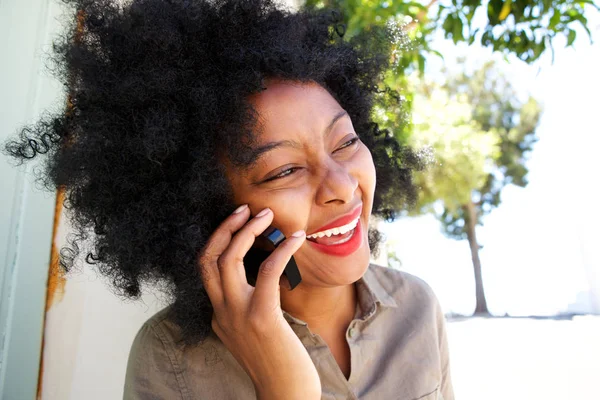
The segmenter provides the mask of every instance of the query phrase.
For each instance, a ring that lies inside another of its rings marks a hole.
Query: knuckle
[[[259,273],[264,276],[271,276],[276,272],[277,268],[277,264],[275,260],[269,259],[263,262],[259,270]]]
[[[207,264],[200,262],[199,265],[200,276],[206,281],[208,281],[212,279],[213,277],[213,275],[210,269],[207,265]]]
[[[217,265],[220,270],[222,270],[225,268],[229,268],[229,266],[233,266],[238,264],[243,261],[243,259],[236,255],[229,252],[224,252],[217,260]]]
[[[249,328],[257,336],[264,339],[269,339],[273,337],[274,332],[278,331],[277,324],[273,326],[273,316],[278,312],[275,310],[266,310],[254,310],[247,318],[246,323]]]
[[[209,255],[206,250],[203,250],[200,254],[197,259],[199,265],[201,269],[205,267],[209,262],[210,258]]]
[[[223,254],[217,258],[217,266],[220,270],[224,269],[229,262],[228,257],[226,254]]]
[[[215,238],[210,238],[204,246],[201,252],[201,257],[210,257],[214,252],[214,250],[216,246],[214,239]]]
[[[200,252],[197,258],[197,262],[201,268],[205,268],[210,265],[215,261],[215,254],[214,249],[215,245],[211,242],[208,242],[203,248]]]
[[[247,321],[248,324],[253,331],[258,333],[262,333],[267,331],[265,322],[261,315],[258,313],[254,313],[250,315],[249,314]]]
[[[198,267],[200,274],[200,276],[203,280],[205,282],[209,281],[215,278],[215,274],[212,270],[211,267],[212,261],[211,261],[207,258],[200,258],[198,261]]]
[[[214,316],[211,322],[211,327],[213,331],[214,332],[218,335],[217,336],[221,337],[225,331],[224,330],[218,320],[217,317]]]

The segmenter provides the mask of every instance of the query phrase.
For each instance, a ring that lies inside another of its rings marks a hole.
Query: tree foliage
[[[494,62],[488,62],[472,73],[462,72],[448,77],[444,83],[438,83],[428,80],[419,80],[414,89],[415,96],[413,109],[414,133],[411,137],[412,144],[418,148],[432,148],[432,164],[416,177],[421,190],[418,207],[414,212],[418,214],[432,212],[441,220],[447,236],[458,239],[467,238],[465,227],[465,206],[472,201],[476,207],[477,223],[481,223],[481,217],[499,205],[501,191],[508,183],[523,187],[527,184],[525,160],[537,139],[535,132],[542,111],[539,104],[532,96],[522,102],[511,83]]]
[[[390,23],[405,23],[409,25],[407,31],[414,44],[413,51],[405,52],[397,66],[400,73],[414,68],[423,72],[426,56],[434,53],[439,54],[430,45],[436,32],[442,31],[445,37],[451,39],[456,43],[465,42],[471,44],[477,42],[484,46],[508,54],[513,54],[528,63],[535,61],[547,50],[552,50],[556,38],[562,36],[566,38],[568,46],[572,46],[577,36],[576,26],[582,27],[591,40],[592,36],[585,13],[592,9],[599,11],[600,7],[591,0],[492,0],[485,2],[478,0],[459,0],[443,1],[431,0],[426,4],[414,1],[386,0],[307,0],[306,5],[310,7],[332,7],[342,11],[347,27],[346,34],[350,37],[361,31],[368,30],[373,26],[381,26]]]
[[[433,213],[441,221],[445,234],[452,238],[468,240],[474,268],[476,292],[476,313],[488,313],[475,226],[481,223],[482,217],[500,204],[502,189],[509,184],[526,186],[526,158],[536,140],[535,131],[539,121],[541,109],[537,101],[531,97],[522,103],[511,84],[493,63],[487,63],[472,74],[463,73],[451,76],[443,83],[428,81],[423,77],[427,58],[433,55],[443,56],[431,46],[439,32],[456,43],[481,44],[505,55],[513,55],[530,64],[549,51],[554,53],[553,46],[558,36],[566,37],[566,46],[572,46],[576,38],[578,25],[592,38],[585,13],[591,9],[600,10],[591,0],[491,0],[484,2],[473,0],[430,1],[426,4],[413,1],[387,0],[306,0],[309,7],[332,7],[342,11],[348,39],[362,31],[371,31],[373,26],[387,26],[392,33],[391,66],[385,78],[385,95],[378,98],[374,110],[374,119],[403,143],[410,143],[413,147],[430,149],[431,165],[416,178],[421,188],[419,202],[413,214]]]
[[[453,2],[440,4],[436,13],[431,20],[435,26],[443,29],[446,37],[451,39],[456,43],[465,41],[471,44],[478,40],[484,46],[490,46],[495,50],[510,54],[514,54],[522,60],[529,63],[535,61],[548,49],[553,50],[554,39],[561,35],[566,37],[568,47],[573,44],[577,35],[575,26],[580,25],[592,39],[585,13],[586,7],[600,9],[592,0],[491,0],[486,3],[476,0],[452,0]],[[479,10],[484,11],[488,22],[482,27],[474,27],[475,16]]]
[[[508,184],[526,186],[526,158],[536,140],[535,132],[539,121],[541,109],[537,101],[531,97],[522,102],[510,82],[493,62],[488,62],[471,74],[464,72],[447,76],[443,84],[424,79],[420,80],[414,88],[413,133],[411,140],[413,146],[432,149],[431,165],[415,177],[420,189],[419,205],[415,213],[433,213],[440,221],[446,235],[451,238],[468,240],[474,269],[476,296],[475,314],[488,314],[476,229],[483,216],[499,205],[501,191]]]
[[[490,0],[486,2],[475,0],[430,1],[426,3],[396,0],[306,0],[306,6],[319,8],[326,6],[340,10],[346,25],[345,36],[349,39],[359,32],[372,30],[374,26],[389,26],[396,37],[392,39],[392,63],[385,80],[387,94],[376,101],[374,117],[381,127],[390,130],[401,143],[413,142],[413,105],[417,90],[432,90],[439,96],[449,96],[448,100],[462,119],[438,120],[438,129],[450,129],[445,146],[437,142],[436,157],[449,168],[443,173],[467,176],[459,170],[464,166],[474,174],[460,184],[456,178],[455,205],[451,205],[448,188],[429,186],[417,210],[421,212],[429,212],[434,199],[445,199],[444,203],[448,206],[442,218],[446,233],[452,237],[462,238],[461,228],[462,212],[459,205],[470,187],[481,211],[477,220],[499,204],[501,189],[510,183],[520,186],[526,185],[524,158],[535,140],[533,132],[539,118],[539,105],[532,99],[524,104],[516,104],[514,90],[505,77],[499,75],[490,64],[471,76],[455,76],[441,88],[410,86],[411,77],[417,74],[422,78],[427,57],[442,55],[432,47],[434,36],[440,33],[458,43],[477,43],[507,55],[511,54],[530,64],[547,51],[553,51],[553,44],[558,37],[565,36],[567,46],[572,46],[577,35],[577,26],[581,26],[592,39],[585,13],[599,11],[600,7],[590,0]],[[451,141],[462,142],[466,145],[464,154],[455,154],[453,160],[445,151]],[[421,126],[419,135],[426,135]],[[440,97],[434,101],[443,102]]]

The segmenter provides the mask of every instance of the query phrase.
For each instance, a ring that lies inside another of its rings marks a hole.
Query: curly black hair
[[[369,34],[344,41],[340,14],[334,11],[310,9],[293,12],[270,0],[134,0],[123,4],[116,0],[62,0],[70,5],[68,27],[55,42],[50,57],[53,72],[64,84],[68,99],[64,107],[21,129],[19,135],[5,144],[5,151],[21,162],[45,153],[42,175],[37,178],[49,188],[62,188],[65,192],[65,206],[75,234],[61,251],[61,266],[68,271],[74,264],[84,241],[92,246],[85,259],[110,279],[120,295],[137,298],[144,283],[160,284],[172,301],[172,315],[188,345],[199,342],[210,330],[212,307],[201,281],[196,257],[213,231],[233,209],[231,190],[220,161],[225,154],[237,167],[251,165],[255,158],[252,150],[253,128],[258,116],[248,101],[249,95],[262,91],[267,78],[318,83],[329,91],[350,116],[359,136],[372,153],[378,178],[372,213],[390,219],[415,197],[410,167],[419,162],[412,152],[399,144],[387,130],[381,130],[371,117],[373,104],[391,93],[381,84],[390,59],[390,42],[384,29],[375,29]],[[371,249],[375,248],[380,236],[375,230],[370,233]]]

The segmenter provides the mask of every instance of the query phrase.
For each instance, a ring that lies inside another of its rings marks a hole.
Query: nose
[[[338,202],[343,204],[351,202],[354,198],[354,194],[358,186],[358,179],[345,165],[332,161],[323,167],[322,178],[316,192],[316,199],[317,203],[323,205]]]

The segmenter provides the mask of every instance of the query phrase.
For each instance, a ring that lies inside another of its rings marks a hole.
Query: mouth
[[[337,256],[346,256],[351,254],[357,250],[362,244],[363,239],[362,230],[360,219],[362,210],[362,204],[351,213],[336,220],[324,226],[318,231],[307,236],[307,242],[314,248],[326,254]]]
[[[327,245],[333,245],[340,244],[344,243],[350,239],[354,233],[355,229],[359,222],[360,216],[348,223],[348,224],[333,228],[317,232],[313,234],[307,236],[307,239],[316,243]]]

